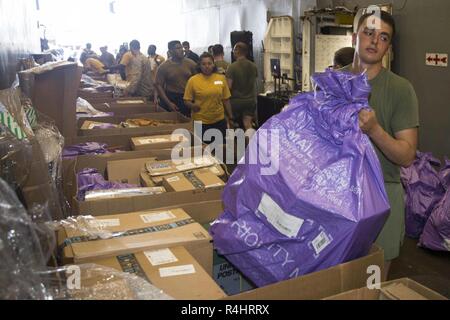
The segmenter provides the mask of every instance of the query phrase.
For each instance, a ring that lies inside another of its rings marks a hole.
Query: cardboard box
[[[366,287],[349,291],[326,298],[325,300],[447,300],[446,298],[432,290],[408,278],[399,279],[387,282],[381,284],[381,289],[374,289],[372,290]]]
[[[216,187],[222,188],[226,185],[222,180],[215,175],[207,168],[201,169],[192,171],[188,171],[167,176],[163,180],[163,185],[165,189],[169,192],[171,191],[175,192],[193,190],[201,189],[218,188]]]
[[[177,300],[214,300],[226,297],[226,295],[202,267],[189,253],[184,247],[174,247],[151,251],[142,251],[126,255],[91,261],[99,265],[109,267],[124,272],[133,273],[147,280],[156,287]]]
[[[121,104],[116,102],[96,104],[92,106],[97,110],[103,112],[112,112],[116,116],[132,116],[140,114],[154,113],[160,111],[156,107],[156,105],[152,103],[146,103],[142,101],[136,100],[138,103],[125,104]]]
[[[110,125],[114,125],[112,126],[119,127],[115,124],[103,122],[94,121],[85,119],[92,119],[90,118],[83,118],[83,121],[84,119],[82,126],[79,128],[82,130],[92,130],[99,126],[107,124]]]
[[[77,195],[76,174],[86,168],[90,168],[97,169],[99,173],[100,173],[107,177],[106,169],[108,161],[114,161],[135,159],[142,158],[156,158],[160,160],[170,159],[173,151],[169,149],[163,150],[150,150],[114,153],[98,155],[89,155],[79,156],[75,158],[71,158],[63,159],[62,168],[64,191],[65,197],[73,207],[73,198]],[[108,137],[103,137],[102,141],[97,142],[107,143],[110,147],[114,142],[115,140]],[[197,147],[190,150],[193,154],[197,149],[201,152],[203,147]],[[136,172],[136,179],[139,179],[140,168]],[[127,144],[131,141],[127,136]],[[89,141],[77,141],[77,143],[87,142]],[[73,138],[70,142],[76,142]],[[123,143],[123,139],[118,141]],[[126,170],[130,170],[128,167]]]
[[[135,137],[131,138],[131,144],[133,150],[142,150],[163,149],[171,149],[177,145],[181,142],[187,142],[188,138],[183,135],[176,135],[169,134],[165,135],[157,135],[141,137]]]
[[[89,262],[95,259],[112,257],[131,253],[142,250],[156,250],[162,248],[178,246],[184,246],[199,262],[206,271],[211,274],[212,270],[212,240],[207,231],[182,209],[177,209],[151,211],[151,210],[108,216],[101,216],[95,219],[86,221],[79,226],[72,226],[66,225],[58,233],[58,243],[64,264],[71,263],[82,263]],[[94,240],[79,228],[89,229],[90,233],[97,232],[109,236]],[[117,236],[111,238],[111,232]]]
[[[160,121],[168,121],[174,123],[167,124],[163,124],[156,126],[149,126],[133,128],[122,128],[122,127],[107,129],[78,130],[78,136],[99,136],[116,135],[131,134],[150,135],[156,133],[170,133],[177,129],[185,129],[193,132],[193,124],[192,120],[178,113],[172,112],[158,112],[154,113],[145,114],[145,118]],[[135,119],[136,115],[131,116],[126,116],[100,117],[94,118],[83,118],[78,120],[78,128],[81,129],[85,121],[91,121],[109,123],[117,125],[129,119]],[[144,115],[137,115],[142,117]]]
[[[105,143],[111,149],[123,151],[133,151],[132,138],[138,137],[142,137],[144,135],[141,133],[126,133],[128,134],[117,135],[95,136],[81,136],[69,138],[65,140],[65,146],[69,146],[83,143],[92,142]],[[151,132],[143,133],[148,136],[159,135],[167,135],[172,134],[173,130],[168,130],[156,131],[155,133],[152,128]],[[191,146],[193,147],[198,146],[200,149],[203,144],[200,139],[194,136],[192,132],[190,132],[191,136]],[[172,149],[170,148],[158,148],[161,149]],[[151,150],[157,150],[155,149],[148,149]]]
[[[225,300],[313,300],[322,299],[344,292],[362,287],[366,285],[369,275],[367,272],[369,266],[375,265],[380,267],[382,273],[384,268],[384,257],[383,250],[374,244],[369,254],[364,257],[327,269],[270,285],[225,298]]]
[[[156,161],[155,157],[151,158],[141,158],[125,160],[113,161],[109,161],[107,164],[107,177],[109,181],[113,181],[122,183],[126,183],[140,185],[144,187],[154,187],[141,184],[140,176],[144,168],[144,164],[149,161]]]

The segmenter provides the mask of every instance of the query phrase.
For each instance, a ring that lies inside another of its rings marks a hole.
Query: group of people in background
[[[249,50],[248,46],[241,42],[236,44],[233,49],[233,54],[236,61],[230,64],[224,58],[224,49],[222,45],[218,44],[209,47],[209,51],[199,55],[192,51],[188,41],[181,42],[177,40],[168,42],[168,56],[167,60],[157,53],[156,45],[149,45],[146,56],[142,53],[139,41],[134,40],[129,43],[129,49],[125,44],[121,46],[116,58],[108,52],[107,47],[102,47],[100,57],[93,51],[91,44],[87,44],[80,57],[80,61],[86,70],[102,75],[108,73],[120,73],[123,79],[129,83],[124,94],[130,96],[141,96],[153,101],[169,112],[178,112],[185,116],[201,123],[201,132],[195,132],[206,144],[214,141],[203,137],[203,133],[210,129],[218,129],[225,138],[227,128],[241,128],[245,130],[253,129],[256,110],[256,83],[258,74],[256,65],[247,58]]]

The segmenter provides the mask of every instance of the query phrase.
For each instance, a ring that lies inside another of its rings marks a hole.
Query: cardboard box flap
[[[145,158],[140,158],[124,160],[110,161],[107,162],[107,176],[109,181],[112,181],[140,185],[140,174],[144,168],[146,163],[150,161],[156,161],[156,157],[151,158],[147,157]]]
[[[125,214],[99,217],[91,221],[102,227],[88,228],[89,232],[72,226],[67,226],[64,228],[67,238],[64,240],[66,257],[72,257],[77,261],[89,258],[103,256],[110,256],[116,254],[122,254],[140,249],[153,248],[178,244],[182,245],[188,242],[203,241],[211,241],[209,234],[182,209],[171,209],[173,210],[153,211],[144,211]],[[106,237],[108,239],[101,239],[100,236]]]
[[[432,290],[408,278],[404,278],[395,280],[387,282],[381,283],[381,289],[370,289],[366,287],[363,287],[327,297],[325,300],[447,300],[446,298]]]

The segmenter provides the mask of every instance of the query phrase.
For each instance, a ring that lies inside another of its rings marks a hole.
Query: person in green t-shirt
[[[384,68],[382,64],[383,58],[390,48],[395,34],[395,23],[393,18],[389,13],[382,11],[380,15],[376,15],[372,12],[362,16],[358,23],[357,33],[353,35],[353,40],[356,50],[353,64],[343,69],[356,73],[366,72],[372,90],[369,102],[371,110],[365,109],[359,113],[359,124],[363,132],[369,136],[377,152],[383,172],[386,189],[391,207],[391,212],[387,221],[376,242],[384,249],[386,263],[385,276],[387,276],[391,261],[399,256],[400,250],[404,237],[405,220],[404,213],[404,192],[400,180],[400,167],[409,167],[415,159],[418,141],[419,114],[418,109],[418,101],[414,90],[409,81]]]
[[[255,119],[256,107],[256,82],[258,74],[256,65],[251,61],[247,59],[248,47],[245,43],[238,42],[233,49],[233,53],[236,59],[236,61],[229,66],[226,73],[228,84],[232,94],[231,103],[234,120],[239,123],[241,128],[248,130],[253,128],[253,123]]]
[[[217,72],[221,74],[225,75],[230,64],[224,60],[224,49],[222,45],[221,44],[217,44],[212,47],[212,53],[214,58],[215,64],[218,70]]]

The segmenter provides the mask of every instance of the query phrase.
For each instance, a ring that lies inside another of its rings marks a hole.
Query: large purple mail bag
[[[450,251],[450,160],[446,159],[446,166],[441,170],[440,175],[441,180],[444,185],[446,192],[439,203],[435,207],[430,216],[425,226],[419,242],[420,246],[439,251]]]
[[[360,129],[358,123],[358,113],[369,105],[368,99],[371,89],[365,76],[341,72],[328,71],[312,77],[317,89],[314,93],[301,94],[293,99],[287,109],[264,124],[251,141],[245,155],[234,172],[224,190],[225,211],[212,225],[210,230],[216,248],[236,267],[258,287],[328,268],[366,255],[384,225],[390,210],[379,161],[370,140]]]
[[[432,156],[431,153],[424,153],[418,152],[416,159],[410,167],[401,169],[401,178],[405,191],[405,214],[406,234],[412,238],[419,238],[428,219],[433,209],[442,198],[445,192],[445,190],[441,183],[438,173],[432,165],[439,166],[441,165],[440,161]]]

